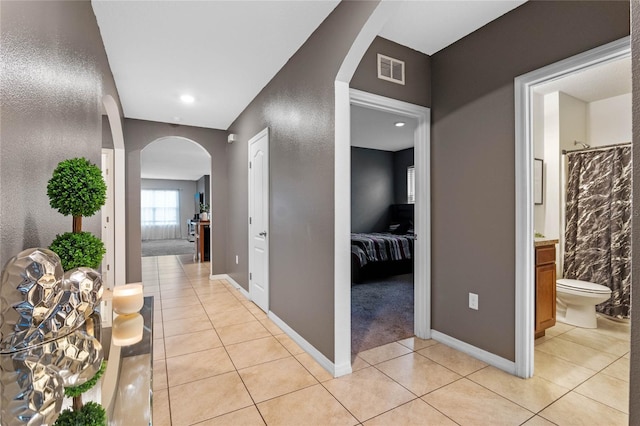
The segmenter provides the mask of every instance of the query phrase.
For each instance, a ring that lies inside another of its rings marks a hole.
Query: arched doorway
[[[193,140],[183,137],[167,136],[156,139],[140,151],[140,199],[141,253],[142,257],[174,255],[182,256],[186,260],[193,258],[196,253],[195,230],[194,223],[199,219],[202,211],[207,210],[211,202],[210,178],[211,174],[211,156],[200,144]],[[210,253],[211,242],[209,237],[206,246],[205,253]],[[209,260],[202,253],[199,260]]]

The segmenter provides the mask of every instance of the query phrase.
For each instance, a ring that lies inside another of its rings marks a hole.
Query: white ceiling
[[[397,151],[408,148],[413,147],[414,143],[414,132],[417,126],[417,120],[390,113],[352,105],[351,108],[351,146],[388,151]],[[407,123],[402,127],[397,127],[393,124],[397,122],[402,122]]]
[[[497,1],[479,0],[451,1],[419,0],[417,1],[404,1],[393,18],[388,21],[381,32],[380,36],[428,55],[432,55],[513,9],[524,3],[527,0],[501,0]]]
[[[123,1],[91,0],[122,104],[125,117],[219,129],[226,129],[337,5],[337,1]],[[183,93],[195,96],[195,103],[188,105],[182,103],[179,98]]]
[[[220,129],[226,129],[338,4],[337,0],[304,1],[139,1],[91,0],[122,104],[125,117]],[[493,1],[476,0],[456,1],[422,1],[405,1],[395,16],[384,27],[381,36],[427,54],[432,54],[521,4],[523,0]],[[178,99],[185,93],[195,97],[195,102],[188,106]]]
[[[91,0],[122,104],[124,117],[226,130],[230,125],[338,4],[338,0],[264,1],[145,1]],[[403,2],[396,14],[383,28],[381,36],[427,54],[433,54],[524,2],[520,0],[489,1],[483,0],[443,1],[421,0]],[[143,177],[194,180],[209,172],[208,156],[206,169],[195,169],[195,156],[202,157],[201,151],[190,150],[177,139],[167,139],[143,151],[142,168]],[[374,135],[382,135],[399,129],[384,127],[365,136],[369,147],[380,146],[388,150],[397,150],[387,143],[404,143],[388,135],[375,141]],[[179,100],[182,94],[194,95],[195,101],[188,105]],[[361,117],[370,123],[364,127],[370,129],[384,120]]]
[[[157,140],[143,149],[140,154],[141,170],[141,178],[150,179],[187,180],[195,181],[199,179],[204,175],[210,175],[211,169],[211,157],[200,145],[187,139],[176,137],[168,137]]]
[[[533,91],[540,94],[547,94],[560,91],[588,103],[624,94],[631,93],[632,85],[631,57],[625,58],[587,69],[548,83],[536,86]]]

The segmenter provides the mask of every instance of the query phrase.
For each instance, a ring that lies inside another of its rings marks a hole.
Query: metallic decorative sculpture
[[[64,275],[58,255],[48,249],[29,249],[20,253],[9,261],[3,273],[0,288],[0,312],[2,323],[0,330],[0,353],[7,353],[51,340],[67,334],[81,326],[99,303],[102,296],[102,283],[100,274],[89,268],[75,268]]]
[[[93,314],[101,299],[103,290],[100,274],[89,268],[77,268],[64,273],[58,256],[50,250],[39,248],[24,250],[9,261],[3,272],[0,284],[0,417],[2,425],[29,425],[52,424],[60,412],[65,387],[81,385],[93,377],[99,370],[104,357],[102,347],[94,336],[80,329]],[[92,321],[94,328],[97,321]]]
[[[20,253],[9,261],[3,272],[0,284],[0,319],[2,323],[0,329],[0,353],[9,353],[44,341],[46,335],[39,329],[45,319],[50,316],[51,310],[57,307],[63,292],[58,285],[63,276],[63,271],[59,258],[52,251],[45,249],[29,249]]]
[[[0,382],[1,388],[0,401],[2,425],[52,425],[61,410],[64,394],[63,379],[50,368],[44,360],[37,359],[29,350],[26,350],[0,356]],[[42,353],[41,356],[47,357],[50,355]]]
[[[99,341],[92,336],[81,330],[78,330],[65,337],[57,339],[39,346],[29,351],[39,359],[44,360],[44,356],[50,356],[49,366],[63,379],[65,387],[79,386],[89,380],[99,371],[104,356],[102,347]]]
[[[89,317],[93,312],[94,308],[99,304],[102,297],[103,291],[101,275],[92,268],[81,267],[70,270],[64,274],[64,285],[71,287],[73,293],[79,295],[79,303],[76,309],[84,315],[85,319]]]

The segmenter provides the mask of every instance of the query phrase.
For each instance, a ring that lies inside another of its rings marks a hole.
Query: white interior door
[[[249,251],[249,290],[252,301],[267,313],[269,306],[269,246],[268,241],[269,221],[269,137],[268,127],[252,138],[249,142]]]

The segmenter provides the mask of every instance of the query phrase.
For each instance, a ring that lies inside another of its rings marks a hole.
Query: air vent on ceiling
[[[378,66],[378,78],[400,84],[405,85],[405,62],[381,54],[377,54]]]

